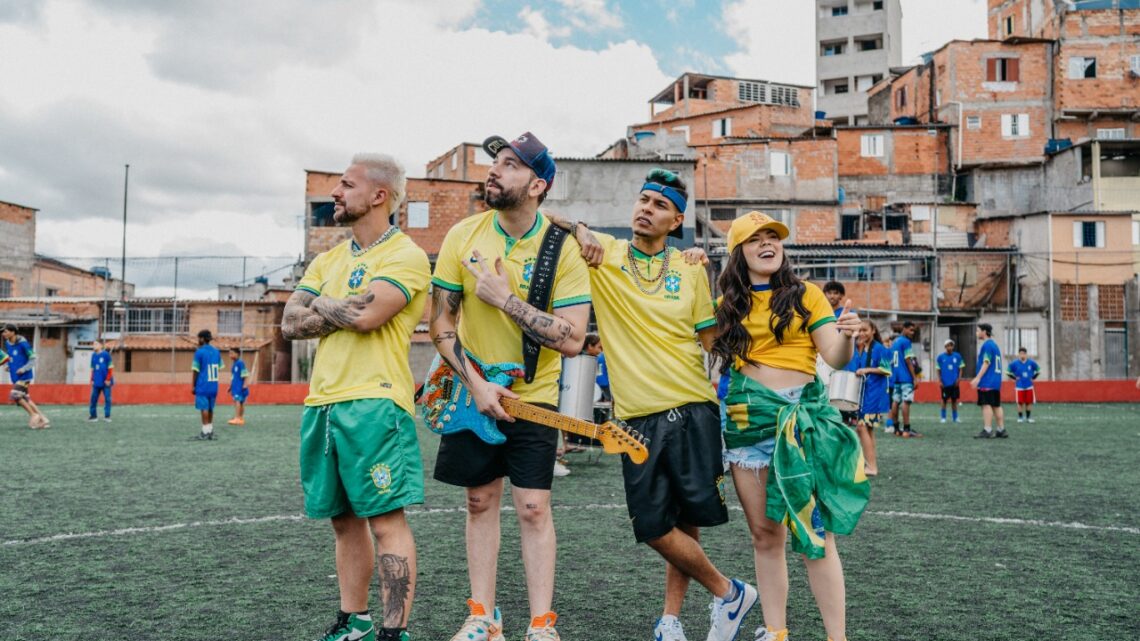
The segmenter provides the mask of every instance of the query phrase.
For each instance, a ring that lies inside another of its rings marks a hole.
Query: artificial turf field
[[[0,419],[0,640],[305,640],[317,638],[331,621],[338,604],[331,529],[327,522],[303,520],[297,465],[298,406],[250,406],[245,427],[225,426],[229,407],[218,408],[218,442],[187,442],[199,429],[191,406],[117,406],[113,423],[87,423],[85,407],[45,407],[54,426],[46,431],[28,431],[23,411],[5,405]],[[850,640],[1119,640],[1140,638],[1140,405],[1055,405],[1038,405],[1033,426],[1009,421],[1010,440],[972,440],[980,425],[977,407],[965,408],[961,425],[938,425],[936,405],[916,405],[912,423],[926,438],[905,440],[879,435],[880,476],[873,481],[872,501],[855,534],[839,541],[846,572]],[[663,564],[652,551],[633,542],[625,510],[618,459],[571,455],[572,475],[555,480],[553,500],[559,547],[555,602],[562,639],[590,641],[648,639],[661,605]],[[418,542],[419,580],[410,629],[415,640],[447,641],[466,616],[463,493],[428,478],[426,503],[408,517]],[[498,597],[509,641],[523,639],[527,615],[515,516],[504,513]],[[706,550],[722,572],[755,581],[744,515],[734,508],[729,524],[704,531]],[[796,641],[826,638],[801,565],[792,557],[789,626]],[[681,616],[690,640],[705,638],[708,596],[694,583]],[[429,477],[438,438],[421,428],[421,441]],[[757,606],[745,622],[743,641],[762,620]],[[728,501],[737,505],[729,482]]]

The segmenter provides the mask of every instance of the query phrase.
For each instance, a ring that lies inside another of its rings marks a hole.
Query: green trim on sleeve
[[[697,323],[695,326],[695,330],[699,332],[703,330],[716,325],[716,321],[715,316],[714,318],[710,318]]]
[[[306,285],[296,285],[295,290],[304,291],[320,297],[321,292]]]
[[[433,285],[452,292],[462,292],[464,287],[460,284],[453,284],[436,277],[432,277],[431,282]]]
[[[814,331],[819,328],[831,323],[835,323],[836,319],[833,314],[820,319],[809,326],[809,333]]]
[[[563,308],[578,305],[591,303],[591,296],[587,294],[567,298],[554,301],[552,305],[553,309]]]
[[[390,283],[399,289],[404,295],[407,303],[411,301],[411,296],[407,289],[398,281],[390,277],[382,276],[372,278],[370,282],[383,281]]]

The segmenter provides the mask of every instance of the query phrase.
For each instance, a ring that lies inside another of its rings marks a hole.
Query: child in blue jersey
[[[192,366],[192,392],[195,397],[195,407],[201,413],[201,432],[191,440],[214,440],[212,419],[218,388],[219,375],[222,362],[219,350],[211,345],[212,333],[204,328],[197,334],[199,346],[194,355]]]
[[[104,399],[104,418],[105,422],[111,422],[111,414],[112,406],[111,389],[114,383],[113,374],[113,364],[111,354],[105,350],[102,342],[97,340],[93,342],[93,352],[90,360],[91,378],[90,376],[91,390],[89,409],[89,422],[97,422],[97,407],[100,394]]]
[[[969,383],[978,391],[977,404],[982,407],[983,417],[983,428],[974,438],[1008,438],[1004,427],[1004,414],[1001,405],[1000,391],[1003,371],[1001,350],[992,338],[992,325],[980,322],[977,326],[977,338],[981,343],[977,361],[978,373]],[[992,428],[993,419],[996,415],[998,428],[995,433]]]
[[[1032,423],[1036,422],[1031,417],[1032,406],[1035,402],[1035,391],[1033,382],[1040,373],[1040,368],[1036,362],[1028,358],[1026,347],[1020,347],[1018,355],[1018,359],[1009,364],[1006,374],[1016,381],[1016,400],[1018,407],[1018,423],[1025,421]],[[1024,411],[1025,418],[1021,417]]]
[[[859,332],[856,336],[856,346],[853,356],[846,369],[864,377],[864,385],[856,427],[866,463],[865,472],[867,476],[874,476],[878,474],[876,449],[874,437],[876,429],[883,424],[884,416],[891,410],[891,399],[888,390],[888,380],[891,374],[891,353],[883,344],[876,325],[871,320],[862,320]]]
[[[12,386],[10,393],[10,400],[25,410],[29,416],[29,427],[33,429],[42,429],[50,427],[50,422],[30,398],[30,387],[34,379],[34,367],[36,355],[29,342],[19,334],[15,325],[6,323],[0,331],[0,344],[3,354],[0,358],[0,363],[7,366]]]
[[[948,401],[952,409],[952,419],[954,423],[959,423],[958,405],[960,396],[959,383],[961,372],[964,367],[964,361],[961,355],[955,349],[955,342],[949,339],[944,344],[945,351],[937,357],[936,362],[939,372],[941,387],[941,423],[947,423],[946,412]]]
[[[914,398],[916,375],[918,371],[917,359],[914,353],[912,339],[917,331],[917,325],[911,321],[905,321],[900,335],[896,336],[892,345],[892,398],[891,417],[895,426],[895,435],[907,438],[922,436],[917,432],[912,430],[910,423],[910,408]]]
[[[241,358],[241,353],[239,347],[232,347],[227,351],[232,362],[231,369],[231,381],[229,390],[234,402],[235,410],[235,417],[228,421],[227,424],[240,426],[245,424],[244,417],[244,406],[249,394],[249,388],[247,384],[249,373],[245,363]]]

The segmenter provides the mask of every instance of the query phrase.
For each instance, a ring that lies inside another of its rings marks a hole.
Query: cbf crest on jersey
[[[680,300],[679,295],[682,283],[681,274],[677,271],[673,270],[669,270],[664,281],[664,288],[666,292],[665,298],[671,300]]]
[[[386,494],[391,491],[392,477],[391,471],[388,465],[380,463],[375,465],[370,468],[370,476],[374,484],[377,488],[379,494]]]
[[[363,284],[367,271],[367,266],[362,262],[355,265],[350,273],[347,283],[350,289],[355,290],[359,288]]]

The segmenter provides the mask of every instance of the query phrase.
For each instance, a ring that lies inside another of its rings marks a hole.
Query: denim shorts
[[[770,437],[752,445],[744,446],[725,450],[723,457],[724,465],[734,465],[745,470],[755,470],[764,469],[770,466],[775,447],[775,437]],[[778,390],[774,390],[776,394],[793,403],[798,401],[805,386],[802,385]]]

